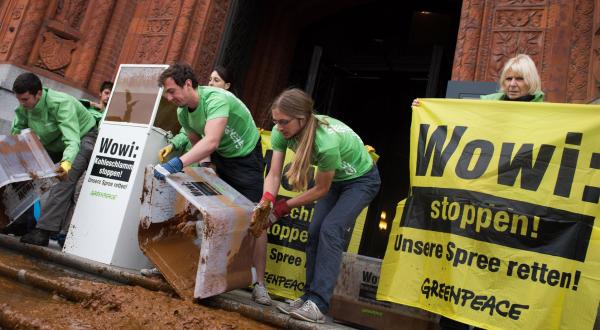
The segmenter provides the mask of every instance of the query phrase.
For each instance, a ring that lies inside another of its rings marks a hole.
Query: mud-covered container
[[[255,242],[253,237],[248,230],[254,204],[222,180],[210,169],[201,167],[187,168],[183,172],[168,176],[165,182],[152,177],[152,167],[147,167],[145,177],[138,237],[141,249],[183,299],[204,298],[235,289],[245,287],[252,283],[252,253]]]

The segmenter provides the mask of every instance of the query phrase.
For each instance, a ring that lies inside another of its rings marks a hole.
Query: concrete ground
[[[237,312],[245,316],[256,320],[262,322],[271,324],[277,327],[288,329],[354,329],[353,327],[335,322],[331,317],[327,317],[325,324],[318,324],[294,319],[288,315],[283,314],[277,310],[276,306],[283,306],[287,304],[282,301],[273,300],[273,306],[265,306],[255,303],[252,299],[251,292],[244,290],[233,290],[233,291],[203,300],[202,304],[217,307],[225,310]]]

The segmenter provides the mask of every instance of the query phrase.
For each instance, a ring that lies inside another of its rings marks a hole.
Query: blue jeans
[[[302,297],[303,300],[312,300],[323,313],[328,313],[329,304],[338,276],[342,258],[342,254],[346,249],[352,233],[356,219],[362,210],[371,202],[378,192],[381,183],[377,167],[374,165],[372,169],[360,177],[345,181],[333,182],[327,195],[317,202],[312,220],[309,226],[308,241],[306,247],[306,276],[305,293]]]

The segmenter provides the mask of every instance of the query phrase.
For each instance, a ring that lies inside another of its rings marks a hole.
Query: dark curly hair
[[[190,65],[182,63],[178,63],[172,65],[164,71],[161,74],[158,80],[159,87],[163,87],[164,83],[167,78],[172,78],[178,86],[183,87],[187,79],[191,80],[192,86],[193,88],[197,88],[198,82],[196,75]]]
[[[27,92],[33,95],[37,94],[38,91],[42,90],[42,84],[40,78],[36,75],[30,72],[26,72],[19,75],[15,80],[13,84],[13,92],[17,94],[21,94]]]
[[[112,90],[114,83],[111,81],[105,81],[101,84],[100,89],[100,93],[101,93],[106,89]]]

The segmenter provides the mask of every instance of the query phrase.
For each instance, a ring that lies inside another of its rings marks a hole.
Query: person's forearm
[[[271,175],[271,173],[269,173],[265,179],[263,188],[263,192],[268,192],[272,194],[272,195],[276,197],[277,196],[280,185],[280,177],[277,175]]]
[[[184,167],[189,165],[195,162],[199,162],[199,161],[208,157],[217,149],[218,145],[218,141],[214,141],[206,138],[204,138],[199,141],[186,153],[180,157]]]

